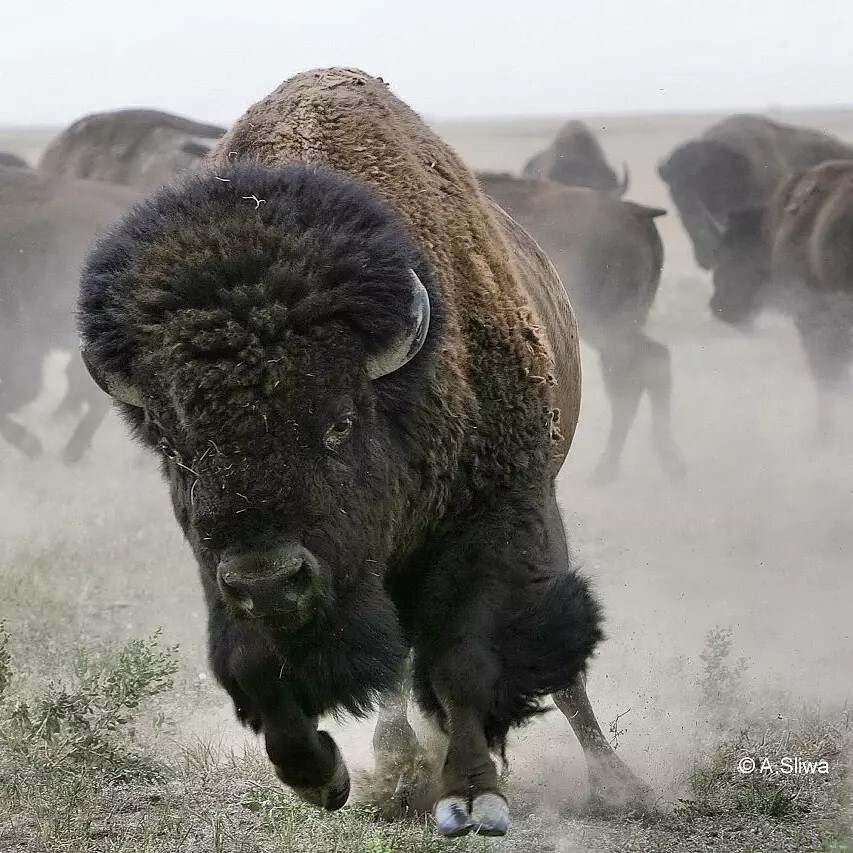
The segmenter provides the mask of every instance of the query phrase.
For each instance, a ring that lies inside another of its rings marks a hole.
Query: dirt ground
[[[593,581],[606,609],[608,639],[590,668],[589,692],[604,727],[614,721],[619,754],[659,792],[664,818],[652,825],[583,818],[586,784],[583,757],[564,719],[555,712],[521,730],[510,742],[511,784],[518,821],[502,848],[582,852],[604,850],[850,850],[824,833],[789,843],[747,812],[744,834],[722,838],[712,816],[684,818],[678,803],[695,795],[694,774],[718,739],[789,722],[793,731],[806,718],[832,722],[845,740],[853,688],[853,403],[841,415],[840,437],[830,449],[816,446],[813,392],[795,332],[784,318],[764,317],[751,337],[724,327],[708,316],[709,281],[695,266],[675,211],[658,221],[667,252],[663,282],[649,325],[650,334],[671,346],[674,375],[674,423],[689,469],[685,482],[675,486],[662,476],[652,456],[650,426],[644,407],[630,436],[619,481],[603,488],[589,480],[609,427],[609,413],[594,352],[584,348],[584,393],[580,422],[570,457],[560,476],[559,494],[576,558]],[[178,531],[153,461],[133,446],[113,414],[96,437],[95,453],[75,467],[63,467],[57,456],[70,426],[51,417],[63,389],[61,352],[46,365],[47,391],[20,418],[37,430],[48,451],[32,463],[0,444],[0,617],[5,621],[21,680],[35,686],[68,674],[70,645],[125,640],[162,628],[165,644],[179,643],[181,668],[171,710],[177,722],[169,744],[207,743],[228,751],[252,743],[234,721],[225,696],[209,684],[204,656],[204,613],[191,556]],[[611,159],[631,167],[630,199],[672,208],[654,165],[671,148],[715,119],[711,116],[589,118]],[[549,141],[560,121],[507,121],[435,123],[473,168],[518,171],[526,158]],[[719,709],[702,689],[709,630],[730,629],[733,656],[747,659],[731,695],[738,707],[722,732]],[[370,724],[332,723],[351,768],[370,767]],[[853,142],[853,112],[788,114],[789,120],[820,126]],[[34,159],[49,137],[48,131],[0,131],[0,147]],[[843,748],[828,759],[839,792],[848,753]],[[804,759],[819,739],[786,741],[790,755]],[[737,782],[736,762],[741,744],[716,768]],[[0,832],[0,849],[17,849],[14,834]],[[845,818],[836,805],[825,812],[833,825],[850,818]],[[501,842],[479,842],[469,849],[501,849]],[[388,844],[392,850],[433,849]]]

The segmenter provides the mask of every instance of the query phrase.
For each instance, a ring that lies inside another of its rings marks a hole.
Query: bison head
[[[747,327],[761,309],[761,299],[764,287],[770,277],[770,250],[764,235],[764,208],[754,208],[730,214],[722,228],[713,275],[714,290],[709,306],[713,314],[720,320],[739,327]]]
[[[731,213],[751,208],[762,201],[749,159],[731,147],[709,140],[698,140],[686,143],[675,150],[658,168],[659,175],[668,185],[671,196],[693,245],[695,258],[701,268],[709,270],[715,266],[725,221]]]
[[[589,187],[621,198],[626,192],[630,183],[630,174],[626,164],[622,164],[622,174],[620,179],[609,165],[600,143],[590,129],[582,121],[572,120],[562,126],[551,146],[528,161],[521,172],[523,176],[550,180],[570,186]]]
[[[137,206],[91,254],[82,277],[79,313],[84,360],[95,381],[116,399],[139,439],[162,455],[176,515],[201,564],[208,597],[225,604],[236,616],[287,632],[326,626],[336,604],[368,588],[382,596],[381,569],[393,560],[404,539],[411,547],[412,508],[426,464],[422,456],[426,384],[442,329],[441,302],[421,252],[406,238],[400,217],[358,183],[324,170],[294,165],[277,169],[242,162],[217,173],[192,174]]]

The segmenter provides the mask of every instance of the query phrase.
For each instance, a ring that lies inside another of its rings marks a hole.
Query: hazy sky
[[[541,0],[298,0],[3,0],[0,20],[0,124],[66,123],[86,113],[125,106],[152,106],[227,124],[292,73],[324,65],[354,65],[385,78],[399,95],[427,116],[566,113],[853,104],[853,0]]]

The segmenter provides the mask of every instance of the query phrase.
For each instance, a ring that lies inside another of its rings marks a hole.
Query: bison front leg
[[[267,753],[279,779],[305,801],[331,811],[339,809],[347,802],[350,791],[349,773],[339,749],[330,735],[317,729],[317,717],[298,703],[290,684],[282,676],[281,664],[270,651],[265,641],[248,629],[230,621],[225,614],[214,612],[211,617],[210,658],[214,674],[231,696],[239,719],[263,736]]]
[[[457,837],[473,831],[483,835],[498,836],[506,834],[509,823],[509,811],[492,757],[486,732],[490,713],[500,692],[500,662],[493,639],[497,627],[488,610],[488,597],[472,575],[467,593],[433,590],[425,595],[423,602],[430,621],[415,648],[415,687],[417,697],[426,710],[436,714],[448,739],[444,763],[439,775],[437,795],[433,811],[438,831],[446,837]]]
[[[488,745],[484,729],[485,714],[470,697],[451,696],[448,690],[440,700],[445,712],[448,741],[447,753],[441,776],[441,795],[433,809],[439,833],[448,837],[457,837],[473,831],[486,836],[503,836],[509,827],[509,810]]]
[[[645,813],[653,810],[655,797],[652,789],[636,776],[617,756],[599,726],[586,692],[585,678],[581,673],[570,688],[554,693],[553,698],[557,706],[567,718],[584,752],[587,763],[593,809],[604,811],[634,811]]]

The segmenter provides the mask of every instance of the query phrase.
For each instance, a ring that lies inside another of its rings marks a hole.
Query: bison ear
[[[368,359],[366,369],[371,380],[377,379],[397,371],[410,361],[420,350],[426,338],[430,321],[430,305],[428,293],[416,273],[410,269],[409,273],[413,287],[406,331],[383,350]]]
[[[122,378],[105,374],[95,365],[87,353],[86,345],[81,342],[80,347],[81,358],[88,372],[97,385],[107,394],[118,401],[137,408],[142,408],[144,404],[142,394],[138,388]]]

